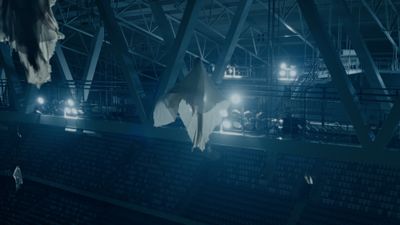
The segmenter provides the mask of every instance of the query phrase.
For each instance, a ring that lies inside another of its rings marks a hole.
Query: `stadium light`
[[[225,119],[222,124],[223,128],[226,129],[231,129],[232,128],[232,124],[230,120]]]
[[[76,104],[75,103],[72,99],[68,99],[66,102],[68,106],[72,107]]]
[[[40,96],[37,98],[37,102],[39,105],[43,105],[45,103],[45,99],[42,97]]]
[[[238,94],[233,94],[230,99],[232,103],[236,105],[241,103],[241,96]]]
[[[285,81],[295,81],[297,77],[297,73],[296,66],[294,65],[288,65],[285,63],[281,63],[280,67],[278,80]]]

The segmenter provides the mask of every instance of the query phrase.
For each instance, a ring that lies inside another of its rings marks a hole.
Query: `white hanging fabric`
[[[33,1],[21,0],[0,0],[0,41],[9,43],[12,48],[17,51],[22,65],[24,66],[28,82],[39,87],[43,84],[51,80],[51,69],[50,60],[54,53],[57,41],[64,38],[63,34],[59,32],[59,27],[51,9],[51,7],[55,4],[56,0],[37,0]]]
[[[20,167],[18,166],[17,165],[13,173],[13,177],[15,181],[16,186],[16,190],[18,190],[21,186],[23,183],[22,173]]]
[[[177,85],[157,102],[153,115],[154,122],[154,126],[158,127],[166,125],[175,121],[178,113],[184,125],[193,144],[193,148],[197,147],[201,150],[204,150],[210,135],[215,128],[217,126],[222,122],[223,118],[220,112],[227,110],[230,104],[230,102],[224,99],[219,92],[213,82],[208,76],[204,67],[200,60],[199,60],[189,74]]]

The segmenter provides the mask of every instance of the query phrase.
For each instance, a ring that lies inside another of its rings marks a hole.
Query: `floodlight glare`
[[[287,64],[285,63],[281,63],[280,66],[281,69],[287,69]]]
[[[43,105],[45,103],[45,99],[43,97],[39,97],[37,98],[37,102],[39,105]]]
[[[297,71],[295,70],[291,70],[290,72],[290,76],[293,77],[295,77],[297,75]]]
[[[279,73],[280,76],[285,76],[286,75],[286,71],[284,70],[280,70]]]
[[[67,103],[68,106],[73,107],[75,103],[72,99],[68,99],[66,103]]]
[[[232,128],[232,124],[231,121],[227,120],[224,120],[222,124],[222,125],[224,129],[228,129]]]
[[[236,105],[240,103],[241,101],[241,96],[238,94],[233,94],[230,99],[232,103]]]

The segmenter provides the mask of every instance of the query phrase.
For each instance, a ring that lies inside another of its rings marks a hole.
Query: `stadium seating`
[[[13,131],[0,131],[0,159],[3,164],[1,168],[11,171],[19,164],[24,176],[37,178],[86,192],[151,209],[180,216],[210,224],[287,224],[294,207],[302,201],[307,202],[300,216],[299,225],[329,224],[372,225],[383,225],[400,224],[400,187],[399,170],[388,167],[358,163],[323,160],[256,150],[235,148],[224,146],[211,146],[211,150],[203,152],[192,150],[190,144],[151,139],[141,139],[127,135],[107,134],[88,134],[82,131],[68,132],[59,128],[42,126],[25,128],[17,150],[13,149],[13,145],[7,142]],[[17,193],[11,191],[14,187],[9,187],[0,193],[0,220],[7,224],[43,224],[94,224],[115,224],[106,218],[105,214],[112,218],[113,214],[132,222],[129,209],[116,208],[106,214],[101,207],[81,203],[90,201],[67,191],[55,191],[50,188],[36,188],[37,184],[27,181]],[[304,174],[312,175],[314,182],[311,189],[310,198],[303,198]],[[21,216],[20,211],[26,212]]]

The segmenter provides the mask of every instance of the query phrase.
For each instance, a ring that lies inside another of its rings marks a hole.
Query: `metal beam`
[[[306,38],[290,25],[280,16],[267,6],[267,4],[266,4],[260,0],[257,0],[257,2],[271,13],[273,13],[274,17],[288,30],[291,32],[300,39],[308,46],[312,49],[314,50],[315,48],[315,46],[308,41],[307,38]]]
[[[153,0],[155,1],[150,1],[149,4],[155,20],[156,21],[161,32],[165,43],[165,45],[172,45],[173,42],[175,38],[175,36],[170,25],[167,17],[166,16],[161,4],[159,0]]]
[[[384,83],[377,67],[364,41],[360,31],[357,24],[354,22],[355,20],[352,16],[347,4],[344,0],[331,0],[332,4],[336,7],[336,11],[337,15],[341,18],[343,22],[342,24],[345,30],[351,41],[351,44],[356,52],[364,71],[364,73],[371,88],[382,89],[386,89],[385,83]],[[386,109],[390,109],[391,105],[389,102],[390,100],[389,94],[387,90],[379,90],[381,94],[386,96],[385,98],[388,102],[384,104]]]
[[[343,66],[339,56],[336,51],[332,43],[326,30],[323,29],[322,19],[313,0],[297,0],[298,3],[304,18],[324,60],[328,70],[330,72],[332,80],[336,86],[342,102],[353,124],[360,143],[365,149],[371,146],[371,141],[368,134],[368,129],[364,122],[359,106],[359,101],[356,92],[349,79]]]
[[[395,132],[396,127],[398,127],[400,118],[400,98],[398,95],[397,98],[389,114],[379,132],[374,142],[374,144],[378,149],[380,148],[384,148],[389,143],[393,136],[394,130]]]
[[[253,0],[241,0],[237,8],[237,12],[236,12],[232,21],[219,56],[217,62],[215,66],[214,77],[217,83],[221,82],[223,78],[224,72],[233,54],[242,30],[243,24],[245,23],[246,19],[251,7]]]
[[[138,74],[134,66],[131,56],[129,55],[127,43],[125,42],[121,28],[118,24],[109,0],[95,0],[100,13],[102,19],[107,30],[111,41],[112,47],[117,59],[120,63],[122,71],[128,84],[129,89],[135,102],[136,108],[139,116],[142,122],[147,122],[148,120],[142,101],[142,97],[144,96],[144,91]]]
[[[0,98],[3,103],[4,101],[4,95],[6,87],[5,88],[5,83],[2,82],[6,80],[6,77],[5,72],[3,68],[1,68],[0,73]]]
[[[397,52],[399,51],[399,47],[395,41],[390,34],[390,31],[387,29],[385,27],[378,17],[374,11],[368,4],[365,0],[361,0],[362,5],[366,8],[367,11],[373,19],[388,40],[391,44],[394,50]]]
[[[208,37],[212,40],[213,40],[219,44],[222,44],[226,37],[217,30],[213,28],[201,21],[198,21],[198,23],[196,27],[196,31],[207,37]],[[250,55],[255,59],[256,59],[266,65],[269,65],[269,63],[259,56],[256,53],[249,50],[243,46],[239,44],[238,43],[236,47],[242,50]],[[180,21],[174,17],[167,15],[170,19],[178,23],[182,22]]]
[[[173,29],[170,24],[168,19],[162,7],[162,5],[159,0],[154,0],[149,3],[151,9],[156,22],[157,22],[159,29],[161,30],[164,41],[164,45],[167,46],[172,47],[173,44],[175,39],[175,35]],[[179,78],[182,79],[184,78],[185,71],[187,71],[186,65],[187,64],[183,63],[183,67],[181,71],[179,71]]]
[[[225,41],[225,36],[220,33],[220,32],[201,21],[198,21],[195,30],[200,33],[209,38],[213,41],[218,42],[216,43],[221,44]],[[118,18],[120,21],[130,25],[134,28],[140,31],[145,31],[145,34],[149,35],[154,38],[154,39],[159,41],[164,39],[158,36],[153,33],[146,31],[142,28],[127,21],[121,18]],[[239,44],[238,43],[236,47],[242,50],[253,57],[255,59],[267,65],[268,65],[268,62],[263,59],[253,52],[251,51]],[[165,14],[168,19],[175,22],[180,24],[182,21],[173,16],[169,14]],[[222,4],[217,1],[215,2],[219,4],[226,10],[230,12],[230,9],[226,7]],[[188,51],[187,51],[186,53],[190,55],[196,57],[200,57],[192,52]],[[203,62],[210,63],[208,62],[203,59]]]
[[[86,102],[89,96],[90,91],[95,72],[97,64],[100,54],[102,46],[102,44],[104,40],[104,28],[105,27],[101,26],[98,31],[93,41],[92,40],[92,45],[90,51],[88,61],[85,68],[84,73],[84,77],[83,81],[85,82],[83,88],[83,101]]]
[[[72,98],[77,99],[76,92],[76,87],[75,82],[68,64],[65,57],[64,53],[60,44],[57,44],[55,51],[56,57],[62,73],[63,73],[65,79],[68,84],[69,90],[70,93]]]
[[[129,49],[129,53],[133,55],[137,56],[162,67],[165,67],[165,65],[149,57],[132,50],[133,49]],[[94,35],[89,33],[83,30],[72,26],[68,24],[61,24],[61,26],[75,31],[88,37],[94,38],[96,36]],[[104,43],[111,45],[111,44],[109,41],[105,40],[104,39]],[[77,52],[77,50],[75,50],[69,49],[75,52]],[[66,46],[61,46],[64,48],[66,48]]]
[[[0,43],[0,62],[5,73],[7,80],[9,91],[9,101],[11,108],[15,109],[16,110],[22,110],[24,103],[24,89],[18,77],[18,75],[16,71],[12,57],[12,51],[10,47],[8,45],[4,43]]]
[[[389,151],[383,148],[378,151],[364,151],[360,146],[327,144],[318,143],[301,140],[279,140],[266,137],[258,137],[231,135],[218,133],[214,132],[210,138],[210,144],[239,148],[258,150],[282,154],[289,154],[330,160],[353,161],[388,165],[400,168],[400,151]],[[13,124],[18,123],[34,125],[43,125],[82,130],[91,130],[91,131],[130,135],[146,138],[155,138],[164,140],[189,143],[190,141],[185,130],[176,128],[155,128],[149,124],[138,124],[126,122],[116,121],[86,120],[88,119],[76,120],[71,120],[60,117],[36,114],[27,115],[19,113],[2,111],[0,114],[0,122],[8,124]]]
[[[185,53],[190,43],[191,39],[197,19],[199,13],[205,1],[193,1],[188,1],[186,6],[180,26],[175,40],[167,55],[169,56],[167,60],[167,67],[162,75],[156,97],[158,98],[165,94],[175,83],[178,76],[179,70],[181,70]]]

